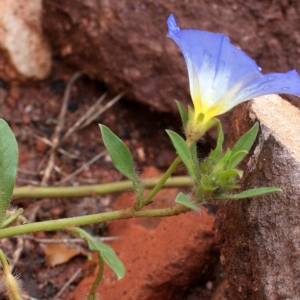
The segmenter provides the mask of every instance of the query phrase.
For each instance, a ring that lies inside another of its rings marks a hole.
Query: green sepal
[[[113,163],[117,170],[118,170],[122,173],[133,182],[133,189],[137,196],[139,201],[141,201],[143,195],[144,187],[140,179],[135,171],[133,159],[128,147],[124,144],[122,140],[117,137],[109,128],[103,125],[99,125],[101,132],[103,141],[106,148],[111,158]]]
[[[202,184],[201,189],[206,193],[211,193],[217,188],[214,186],[210,186]]]
[[[175,200],[176,203],[179,204],[186,206],[186,207],[194,210],[198,210],[198,206],[191,202],[186,195],[181,192],[177,195],[177,196]]]
[[[195,193],[197,199],[197,203],[203,204],[205,202],[206,198],[210,198],[209,194],[210,195],[215,191],[216,187],[214,186],[210,186],[206,185],[203,183],[200,184]]]
[[[13,192],[15,182],[16,178],[18,159],[18,148],[17,143],[15,137],[8,124],[2,119],[0,119],[0,172],[1,176],[0,185],[0,225],[5,219],[6,210],[9,208]]]
[[[187,110],[188,116],[188,121],[191,120],[193,120],[194,116],[194,111],[192,107],[190,106],[188,106],[188,112]]]
[[[261,188],[250,189],[245,191],[238,194],[230,195],[225,195],[219,196],[216,198],[223,199],[239,199],[250,198],[266,194],[270,193],[281,192],[282,190],[278,188],[270,187],[259,187]]]
[[[195,169],[195,164],[194,164],[190,148],[188,146],[185,141],[181,136],[174,132],[170,130],[166,130],[166,131],[170,138],[176,150],[177,154],[178,154],[185,165],[187,169],[189,174],[193,179],[195,181],[197,181]]]
[[[248,151],[244,150],[242,150],[237,152],[233,155],[231,155],[227,166],[228,169],[235,168],[244,158],[248,153]]]
[[[233,169],[229,169],[231,170],[219,171],[221,172],[211,174],[208,178],[209,181],[217,187],[218,186],[222,187],[224,184],[225,186],[227,182],[233,178],[238,177],[236,176],[241,177],[243,172],[239,170]]]
[[[188,120],[188,114],[184,107],[183,106],[179,101],[175,100],[177,106],[181,117],[182,125],[183,123],[183,127],[185,130]]]
[[[211,192],[215,190],[216,186],[214,180],[211,176],[211,175],[207,176],[202,176],[201,181],[201,185],[200,185],[202,189],[206,192]]]
[[[212,150],[209,156],[210,159],[215,159],[219,157],[221,155],[223,146],[224,138],[224,134],[222,128],[221,122],[217,119],[216,118],[217,122],[216,124],[217,124],[218,135],[216,147],[213,151]]]
[[[258,131],[259,127],[257,122],[256,122],[251,129],[242,136],[233,147],[231,150],[231,154],[230,158],[238,152],[241,151],[245,151],[249,152],[257,136]]]

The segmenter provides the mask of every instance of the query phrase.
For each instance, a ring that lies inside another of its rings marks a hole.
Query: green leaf
[[[0,172],[1,176],[0,185],[0,224],[5,220],[5,212],[9,207],[11,200],[14,186],[15,182],[17,169],[18,159],[18,148],[16,140],[14,135],[7,123],[2,119],[0,119]]]
[[[228,169],[235,168],[243,159],[248,153],[248,151],[244,150],[236,152],[233,156],[232,154],[231,156],[228,163],[227,167]]]
[[[195,167],[190,149],[186,143],[183,138],[176,133],[170,130],[166,130],[166,131],[170,138],[178,154],[185,165],[187,169],[189,174],[195,181],[197,180],[196,176]]]
[[[258,196],[270,193],[281,192],[282,190],[278,188],[270,187],[260,187],[262,188],[250,189],[245,191],[238,194],[230,195],[223,195],[218,197],[218,198],[223,199],[238,199],[249,198]]]
[[[226,184],[229,180],[238,176],[241,177],[242,173],[243,172],[235,169],[229,169],[231,170],[221,171],[217,173],[214,173],[209,176],[209,180],[214,180],[215,185],[221,186],[221,187]]]
[[[125,275],[125,269],[123,264],[119,259],[115,253],[112,248],[103,243],[99,241],[95,241],[95,239],[88,233],[84,230],[80,228],[76,227],[72,227],[68,229],[71,233],[87,242],[90,250],[92,251],[96,251],[111,268],[116,274],[118,278],[118,279],[122,279]]]
[[[104,144],[111,158],[113,163],[117,170],[118,170],[122,173],[133,182],[134,191],[137,195],[139,200],[142,199],[142,196],[144,188],[142,183],[135,171],[133,159],[129,150],[127,146],[107,127],[103,125],[100,125],[100,129],[101,131]]]
[[[88,243],[90,250],[96,251],[100,252],[104,260],[110,267],[115,273],[117,275],[118,279],[122,279],[125,275],[125,268],[123,264],[119,258],[117,256],[112,248],[105,244],[104,243],[88,239]]]
[[[176,100],[177,101],[175,101],[179,111],[181,118],[183,126],[184,130],[185,129],[188,121],[188,114],[187,112],[180,102]]]
[[[193,143],[190,149],[191,153],[192,161],[193,159],[193,164],[195,172],[195,176],[197,180],[196,182],[198,183],[201,177],[200,170],[200,165],[198,157],[197,148],[197,147],[196,143]]]
[[[217,124],[218,134],[217,144],[215,149],[210,153],[209,158],[212,159],[216,159],[222,153],[222,149],[224,140],[224,134],[222,128],[221,122],[217,119],[218,120]]]
[[[190,201],[186,195],[181,192],[177,195],[177,196],[175,200],[176,203],[186,206],[186,207],[194,210],[198,210],[198,206],[191,202]]]
[[[241,151],[245,151],[249,152],[257,136],[258,131],[259,127],[257,122],[256,122],[251,129],[242,136],[237,142],[231,150],[231,154],[230,158],[238,152]]]
[[[103,141],[115,167],[127,177],[133,181],[136,180],[137,175],[135,174],[133,159],[129,150],[127,146],[123,142],[123,141],[116,136],[109,128],[103,125],[100,125],[100,129],[102,134]]]
[[[194,116],[194,111],[192,107],[190,106],[188,106],[188,112],[187,110],[188,116],[188,120],[193,120]]]
[[[213,171],[218,171],[225,170],[226,166],[227,168],[229,157],[230,159],[231,154],[231,150],[229,149],[227,149],[226,153],[223,155],[213,168]]]

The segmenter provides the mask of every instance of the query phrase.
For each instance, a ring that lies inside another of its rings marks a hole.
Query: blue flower
[[[246,54],[232,45],[227,37],[222,34],[217,33],[213,33],[197,30],[180,30],[176,23],[174,16],[170,15],[167,22],[168,26],[168,36],[174,40],[180,48],[184,56],[187,66],[189,78],[191,94],[194,106],[194,111],[192,116],[194,131],[197,126],[205,124],[214,117],[224,113],[240,103],[259,96],[270,94],[277,94],[282,93],[300,96],[300,77],[295,70],[290,71],[286,73],[273,73],[262,75],[261,70],[254,61]]]

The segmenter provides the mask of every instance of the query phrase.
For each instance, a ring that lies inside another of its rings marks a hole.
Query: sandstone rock
[[[214,1],[190,1],[184,4],[177,1],[139,1],[131,0],[127,1],[69,0],[44,0],[45,14],[43,20],[43,25],[50,39],[58,60],[63,64],[67,64],[106,84],[111,93],[116,94],[122,91],[126,92],[126,98],[136,100],[152,106],[159,110],[168,111],[175,110],[174,98],[188,104],[190,101],[187,72],[184,60],[180,51],[173,41],[166,37],[167,33],[166,19],[173,12],[181,28],[192,28],[224,33],[239,47],[248,53],[262,67],[264,72],[281,72],[300,67],[300,38],[298,24],[298,17],[300,9],[300,1],[279,1],[271,3],[255,0],[251,0],[246,3],[240,1],[226,2],[220,0]]]
[[[43,79],[49,74],[51,67],[51,56],[50,47],[43,34],[41,26],[42,8],[41,0],[1,0],[0,21],[0,77],[6,80],[19,80],[23,81],[27,79]]]
[[[103,281],[99,288],[100,299],[120,299],[124,300],[147,299],[181,299],[182,294],[189,285],[201,279],[207,279],[207,275],[212,272],[214,264],[218,258],[218,254],[214,246],[214,235],[213,226],[214,218],[203,209],[200,213],[192,212],[175,217],[120,220],[109,224],[109,235],[119,237],[119,239],[109,243],[124,263],[126,268],[126,277],[118,282],[115,275],[106,267]],[[153,203],[156,207],[171,205],[178,192],[177,188],[160,191]],[[74,293],[76,300],[82,299],[90,288],[95,276],[85,279],[78,285]],[[117,198],[115,208],[124,208],[132,205],[132,194],[124,193]]]
[[[244,162],[245,178],[242,186],[243,190],[263,186],[273,186],[283,189],[282,193],[271,194],[244,200],[228,202],[218,211],[216,224],[218,240],[221,246],[221,259],[227,272],[229,287],[229,300],[250,299],[248,300],[300,299],[300,250],[299,246],[300,232],[300,208],[299,204],[300,186],[300,111],[296,108],[276,95],[257,98],[252,102],[239,106],[234,113],[233,126],[233,142],[256,121],[261,125],[258,139],[249,159]]]

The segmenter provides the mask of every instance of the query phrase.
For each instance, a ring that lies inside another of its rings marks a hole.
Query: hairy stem
[[[24,212],[23,208],[18,209],[14,214],[13,214],[7,218],[4,222],[0,224],[0,229],[4,228],[9,225],[9,224],[13,222]]]
[[[148,204],[156,194],[164,185],[167,181],[171,175],[180,163],[181,162],[181,158],[178,156],[173,162],[166,172],[164,174],[159,180],[152,190],[151,191],[143,200],[141,206],[142,207]],[[190,181],[190,186],[192,183],[191,178]]]
[[[136,211],[131,208],[115,211],[96,214],[85,216],[76,217],[54,220],[38,222],[6,228],[0,230],[0,239],[6,237],[15,236],[17,235],[43,231],[66,230],[70,227],[88,225],[101,222],[123,219],[146,217],[159,217],[177,215],[184,212],[190,210],[186,207],[181,205],[177,205],[170,208],[157,209],[138,211]]]
[[[94,185],[90,185],[75,187],[36,187],[32,186],[18,187],[15,188],[13,194],[13,198],[60,198],[83,197],[101,195],[123,192],[123,191],[132,190],[133,186],[132,181],[123,181],[119,182]],[[168,179],[164,181],[162,185],[164,188],[177,187],[181,188],[190,186],[193,184],[192,179],[188,176],[177,176]],[[146,188],[152,188],[156,186],[163,178],[151,178],[149,179],[141,180]],[[167,178],[170,176],[169,174]]]
[[[4,280],[7,294],[10,300],[22,300],[18,283],[16,279],[12,274],[6,257],[2,250],[0,248],[0,260],[2,265],[3,271],[5,275],[5,279]]]
[[[10,272],[9,265],[6,257],[3,251],[0,248],[0,259],[4,273],[6,274],[6,273]]]
[[[88,300],[91,299],[95,299],[97,288],[98,287],[103,276],[104,268],[104,260],[102,256],[98,251],[97,253],[99,261],[99,268],[98,272],[96,276],[96,278],[92,286],[86,299]]]
[[[104,270],[104,260],[100,252],[101,251],[96,251],[99,261],[99,269],[94,282],[86,298],[86,300],[92,300],[97,299],[96,296],[96,291],[99,284],[102,278]],[[88,243],[90,242],[94,242],[94,238],[88,233],[80,228],[76,227],[72,227],[67,229],[67,231],[79,238],[83,239],[88,245],[90,244]],[[89,246],[89,247],[91,250],[91,247]],[[92,249],[92,250],[96,250],[95,249]]]

